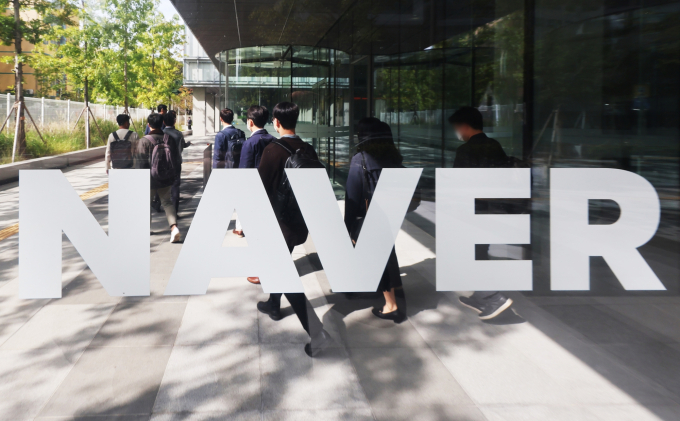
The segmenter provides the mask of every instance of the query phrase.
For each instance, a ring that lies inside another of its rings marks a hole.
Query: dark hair
[[[157,107],[157,112],[160,113],[163,109],[166,113],[168,110],[167,106],[163,104],[159,104]]]
[[[269,111],[265,106],[253,105],[247,110],[247,119],[252,120],[254,125],[259,128],[262,128],[268,122],[269,118]]]
[[[225,123],[230,124],[233,122],[234,118],[234,113],[231,109],[227,108],[223,108],[225,109],[220,110],[220,117]]]
[[[153,113],[148,116],[147,121],[149,125],[152,129],[161,129],[163,122],[163,115],[157,113]]]
[[[163,119],[165,126],[174,126],[176,122],[176,114],[173,112],[167,112],[163,117]]]
[[[116,120],[119,126],[123,126],[130,121],[130,116],[129,116],[125,114],[119,114],[118,116],[117,114]]]
[[[297,105],[293,103],[289,102],[281,102],[276,104],[274,108],[272,113],[274,118],[276,118],[284,129],[289,130],[294,130],[296,126],[299,115],[299,109]]]
[[[391,129],[387,123],[385,123],[374,117],[367,117],[360,120],[357,124],[357,134],[358,142],[356,146],[357,153],[365,152],[377,159],[382,161],[386,161],[396,166],[403,161],[403,157],[395,146]]]
[[[448,120],[450,124],[467,124],[472,128],[476,130],[483,130],[483,117],[480,111],[476,108],[468,106],[461,107],[450,116]]]

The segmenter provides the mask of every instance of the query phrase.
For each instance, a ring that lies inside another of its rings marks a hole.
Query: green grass
[[[50,125],[41,130],[45,142],[43,143],[35,130],[30,123],[27,123],[27,148],[26,155],[22,157],[17,157],[16,161],[25,160],[54,155],[85,149],[85,136],[84,123],[79,123],[78,127],[72,132],[64,125]],[[109,134],[119,128],[115,122],[98,120],[97,122],[104,138],[100,137],[95,125],[91,122],[91,148],[105,145]],[[14,126],[9,130],[5,129],[0,135],[0,164],[11,163],[11,159],[14,136]],[[134,123],[142,136],[145,125],[141,120]]]

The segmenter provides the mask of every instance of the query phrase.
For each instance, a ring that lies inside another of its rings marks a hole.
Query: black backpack
[[[226,162],[225,165],[226,168],[238,168],[240,163],[241,150],[246,139],[245,133],[241,129],[235,128],[236,132],[227,138],[227,155],[225,159]]]
[[[290,228],[297,231],[298,230],[306,229],[305,222],[296,199],[294,195],[288,178],[285,171],[285,169],[277,190],[273,205],[273,209],[277,219],[284,223]],[[313,152],[313,148],[310,146],[294,151],[276,139],[271,142],[288,151],[290,155],[286,161],[284,168],[326,168],[318,159],[315,154],[310,153],[310,149]]]
[[[153,180],[164,186],[172,185],[176,177],[176,170],[173,159],[174,152],[171,149],[171,145],[169,145],[169,136],[166,132],[163,137],[162,141],[158,142],[150,135],[145,137],[152,142],[153,146],[150,163],[151,177]]]
[[[110,155],[112,168],[117,169],[133,168],[132,145],[129,139],[133,132],[129,130],[122,141],[118,136],[116,130],[112,134],[115,140],[110,145]]]

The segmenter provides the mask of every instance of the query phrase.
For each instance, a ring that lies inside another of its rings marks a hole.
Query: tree
[[[171,21],[165,21],[157,18],[152,20],[148,32],[142,34],[141,43],[142,60],[137,63],[140,80],[140,86],[137,92],[138,101],[145,104],[152,104],[169,101],[172,95],[177,92],[182,85],[182,63],[178,59],[181,53],[180,48],[184,40],[183,29],[175,16]]]
[[[0,6],[9,9],[11,4],[14,14],[0,16],[0,42],[7,46],[14,44],[14,63],[16,104],[23,104],[23,63],[27,60],[22,48],[22,39],[38,46],[46,35],[53,31],[54,26],[73,25],[73,19],[75,8],[71,0],[0,0]],[[24,107],[20,105],[17,109],[17,125],[15,136],[16,154],[22,157],[25,153],[26,147],[24,115]]]

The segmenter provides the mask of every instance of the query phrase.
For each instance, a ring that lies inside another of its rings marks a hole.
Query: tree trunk
[[[24,98],[23,93],[22,81],[23,77],[23,70],[20,56],[22,53],[22,40],[23,36],[21,28],[20,0],[13,0],[15,24],[15,38],[14,42],[15,48],[15,101],[23,103]],[[15,132],[16,139],[15,140],[17,146],[16,155],[22,157],[26,155],[26,143],[24,117],[24,110],[21,106],[16,117],[18,128]]]
[[[90,145],[90,128],[89,121],[90,123],[89,102],[88,79],[89,78],[85,77],[84,82],[84,94],[85,120],[85,128],[86,144],[86,148],[89,149]]]

